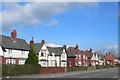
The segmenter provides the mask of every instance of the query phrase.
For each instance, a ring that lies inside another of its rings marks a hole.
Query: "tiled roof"
[[[4,47],[5,48],[13,49],[24,50],[29,50],[29,46],[25,40],[23,39],[17,38],[15,42],[11,39],[12,38],[7,36],[1,35],[0,34],[0,38],[2,38],[2,42],[1,40],[0,45]]]
[[[67,50],[68,57],[76,57],[76,56],[80,50],[75,48],[76,47],[69,47]]]
[[[43,45],[42,43],[34,43],[34,48],[36,53],[40,53],[39,52]]]
[[[48,47],[47,45],[48,50],[50,53],[51,55],[53,52],[56,56],[60,56],[61,55],[63,51],[63,47]]]
[[[105,56],[106,60],[114,60],[114,56],[110,53],[106,54],[106,58]]]

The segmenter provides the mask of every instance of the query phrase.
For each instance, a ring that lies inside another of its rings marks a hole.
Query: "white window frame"
[[[16,64],[16,60],[14,59],[6,59],[6,64]]]

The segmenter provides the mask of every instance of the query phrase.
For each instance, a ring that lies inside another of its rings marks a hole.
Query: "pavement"
[[[9,78],[118,78],[118,68],[111,68],[107,69],[101,69],[89,71],[77,71],[73,72],[59,73],[45,74],[31,75],[25,75],[21,76],[11,77]]]

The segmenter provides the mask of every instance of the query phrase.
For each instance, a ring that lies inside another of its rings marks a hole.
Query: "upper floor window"
[[[41,52],[41,56],[44,57],[46,57],[46,50],[42,50]]]
[[[76,55],[76,59],[78,59],[78,55]]]
[[[41,56],[44,56],[44,54],[45,53],[41,52]]]
[[[12,49],[8,49],[8,53],[12,53]]]
[[[62,56],[62,58],[65,58],[65,53],[63,53]]]
[[[79,59],[81,59],[81,55],[79,55]]]
[[[25,50],[24,52],[22,49],[21,54],[25,54]]]

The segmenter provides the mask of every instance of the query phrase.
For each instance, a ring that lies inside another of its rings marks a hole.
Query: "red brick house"
[[[107,53],[105,57],[106,63],[108,65],[113,65],[114,63],[114,54],[113,56],[110,52],[108,53]]]
[[[77,48],[79,48],[77,44],[76,47],[68,47],[67,50],[67,56],[68,54],[67,61],[67,66],[69,67],[78,66],[78,59],[79,61],[78,55],[80,50]]]

